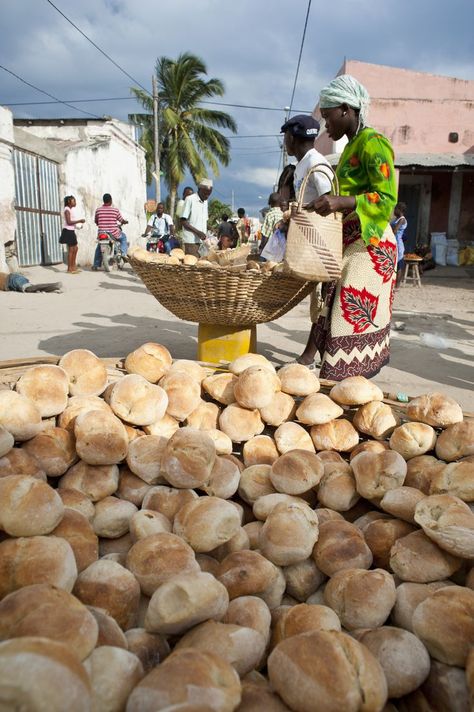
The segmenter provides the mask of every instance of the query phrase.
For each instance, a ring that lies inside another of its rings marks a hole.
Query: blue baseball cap
[[[316,139],[320,130],[320,123],[310,115],[295,115],[285,122],[281,128],[281,133],[289,131],[291,135],[307,139]]]

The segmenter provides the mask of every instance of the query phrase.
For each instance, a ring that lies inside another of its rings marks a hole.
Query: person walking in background
[[[181,218],[182,238],[185,254],[191,254],[197,257],[200,256],[199,248],[201,243],[207,239],[208,205],[208,199],[212,192],[213,184],[211,179],[202,179],[199,184],[197,192],[187,196],[185,200]]]
[[[260,244],[260,254],[275,230],[277,225],[281,220],[283,216],[283,212],[281,209],[281,202],[280,195],[277,191],[270,194],[268,201],[269,209],[266,213],[261,230],[262,237]]]
[[[236,247],[238,240],[238,233],[235,224],[229,221],[229,216],[226,214],[222,214],[221,218],[221,222],[218,227],[217,232],[217,236],[219,243],[219,249],[226,249],[229,247],[233,248]],[[224,248],[221,247],[223,236],[230,239],[225,241],[226,247]]]
[[[337,141],[346,136],[348,140],[339,161],[336,172],[339,181],[340,196],[325,194],[313,201],[309,207],[325,217],[339,210],[343,215],[343,258],[341,279],[324,285],[324,308],[312,333],[312,347],[321,353],[322,361],[319,377],[339,381],[349,376],[361,375],[369,378],[377,374],[389,360],[389,336],[397,257],[395,238],[389,224],[397,195],[393,151],[389,140],[366,124],[370,99],[367,91],[352,75],[340,75],[320,92],[319,106],[330,139]]]
[[[127,238],[125,234],[121,229],[122,225],[128,224],[128,221],[124,219],[119,210],[112,205],[112,196],[106,192],[103,196],[103,205],[96,209],[94,221],[99,230],[110,234],[112,237],[120,242],[120,247],[123,255],[127,255]],[[97,244],[95,252],[92,270],[97,270],[101,267],[102,257],[99,243]]]
[[[394,209],[394,217],[390,224],[394,233],[397,245],[397,264],[396,287],[400,285],[402,278],[404,265],[405,265],[404,259],[405,249],[404,237],[403,236],[408,224],[405,216],[406,210],[406,204],[402,202],[398,202]]]
[[[76,200],[74,196],[70,195],[64,198],[63,225],[59,243],[67,245],[68,249],[67,257],[68,265],[67,272],[71,274],[77,274],[82,271],[77,268],[76,261],[78,249],[78,243],[75,230],[76,226],[84,224],[86,219],[78,219],[75,214]]]
[[[243,244],[247,243],[250,237],[251,228],[250,224],[250,220],[246,216],[246,212],[244,208],[240,208],[237,210],[238,220],[236,226],[239,236],[239,243]]]

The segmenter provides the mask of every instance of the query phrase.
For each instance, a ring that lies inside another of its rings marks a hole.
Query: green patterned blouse
[[[340,158],[336,172],[339,182],[341,196],[355,196],[356,202],[356,212],[361,224],[361,235],[365,244],[377,245],[383,235],[391,216],[397,200],[397,190],[393,158],[393,150],[389,141],[383,136],[372,128],[367,127],[360,131],[346,146]]]

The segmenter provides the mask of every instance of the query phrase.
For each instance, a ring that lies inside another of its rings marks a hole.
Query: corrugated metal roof
[[[395,156],[395,166],[401,168],[411,166],[428,167],[432,168],[439,167],[474,167],[474,154],[432,153],[417,154],[411,153],[399,154]],[[341,154],[331,154],[326,157],[332,165],[337,165]]]

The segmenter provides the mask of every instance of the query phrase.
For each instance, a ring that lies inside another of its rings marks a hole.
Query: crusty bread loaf
[[[140,595],[140,586],[132,573],[118,563],[111,560],[102,559],[95,562],[79,574],[73,592],[76,597],[84,603],[104,610],[109,615],[114,618],[120,627],[124,630],[134,626],[137,620]]]
[[[436,443],[436,453],[437,457],[448,462],[451,462],[467,456],[474,455],[474,419],[451,425],[441,433]]]
[[[169,439],[179,428],[179,422],[166,413],[162,418],[151,424],[152,425],[143,426],[144,433],[159,436]]]
[[[197,499],[185,505],[176,515],[173,524],[173,531],[191,546],[195,552],[205,553],[230,540],[238,531],[240,527],[240,515],[232,503],[218,497],[206,497]]]
[[[35,478],[21,475],[12,475],[12,476],[0,478],[0,528],[11,536],[16,537],[50,534],[63,518],[64,506],[61,499],[55,490],[44,482]]]
[[[217,404],[205,401],[201,401],[198,405],[187,417],[186,424],[190,427],[200,430],[213,430],[218,428],[218,421],[221,410]]]
[[[69,543],[64,539],[53,536],[30,536],[10,539],[0,542],[0,600],[9,593],[18,589],[32,584],[47,583],[70,592],[75,584],[77,573],[77,567],[73,551]]]
[[[112,412],[110,407],[104,399],[97,396],[73,396],[68,399],[67,406],[58,417],[58,426],[67,430],[74,432],[74,428],[75,420],[80,413],[89,411],[90,410],[101,410],[110,413]],[[112,388],[115,384],[111,384]]]
[[[219,565],[217,578],[226,588],[231,600],[237,597],[251,595],[265,599],[265,594],[278,577],[278,568],[257,551],[243,550],[228,555]]]
[[[183,712],[202,712],[210,709],[221,712],[231,712],[237,709],[241,698],[241,687],[238,675],[230,664],[211,653],[185,649],[174,652],[160,665],[151,670],[132,692],[127,703],[127,712],[154,712],[158,710],[183,710]]]
[[[147,673],[155,667],[165,659],[169,653],[170,649],[165,637],[157,634],[148,633],[144,628],[136,628],[127,630],[125,634],[128,650],[136,655],[140,660],[143,666],[145,673]]]
[[[413,704],[411,698],[417,695],[421,692],[423,699],[422,703],[426,711],[428,704],[430,709],[444,709],[453,712],[461,712],[472,709],[472,694],[470,699],[468,684],[469,676],[467,666],[465,671],[461,668],[446,665],[435,660],[432,660],[430,673],[427,679],[420,689],[415,693],[407,697],[407,704]]]
[[[431,477],[429,489],[429,494],[448,494],[458,497],[464,501],[469,502],[474,502],[474,463],[466,460],[459,462],[452,462],[442,467],[437,468]]]
[[[229,371],[237,376],[238,376],[245,370],[250,367],[259,366],[257,367],[265,368],[272,373],[276,373],[275,368],[267,358],[259,354],[249,353],[238,357],[229,364]]]
[[[166,347],[155,343],[149,342],[144,344],[127,356],[125,360],[125,367],[128,373],[141,375],[151,383],[157,383],[169,369],[172,363],[171,355]]]
[[[145,435],[131,442],[129,446],[126,460],[131,471],[145,482],[150,485],[162,483],[164,479],[160,476],[161,470],[161,459],[168,441],[163,437],[156,435]]]
[[[440,581],[427,584],[408,582],[403,582],[397,586],[396,593],[396,601],[393,609],[391,613],[391,621],[398,627],[409,631],[413,633],[413,615],[418,605],[435,591],[440,588],[454,584],[449,581]]]
[[[16,392],[7,389],[0,391],[0,425],[4,426],[9,433],[14,437],[15,441],[25,441],[33,437],[39,433],[42,427],[41,414],[39,408],[31,399]]]
[[[383,393],[379,387],[373,382],[362,376],[348,377],[337,383],[330,391],[330,398],[341,405],[363,405],[372,401],[383,401]]]
[[[474,514],[466,503],[458,498],[448,495],[433,495],[424,498],[417,504],[414,517],[416,522],[421,526],[425,534],[444,550],[456,556],[467,559],[474,559]]]
[[[395,542],[400,538],[416,530],[413,526],[407,522],[400,519],[390,519],[376,519],[369,523],[364,527],[363,532],[365,540],[371,551],[373,556],[373,563],[375,567],[389,569],[390,563],[390,556],[391,550]]]
[[[136,655],[120,647],[108,646],[103,645],[96,648],[84,662],[84,666],[89,675],[92,688],[92,709],[107,712],[124,709],[130,693],[144,676],[143,665]]]
[[[359,431],[368,435],[374,438],[383,440],[391,435],[395,427],[400,424],[400,420],[389,405],[379,401],[372,401],[361,406],[354,415],[353,424]]]
[[[181,372],[184,373],[200,383],[203,381],[207,374],[205,368],[195,361],[186,359],[176,359],[172,364],[168,372],[171,373]]]
[[[92,524],[83,513],[69,508],[65,508],[63,517],[60,522],[52,532],[53,536],[60,537],[66,540],[70,545],[74,554],[78,571],[79,572],[83,570],[92,563],[98,559],[99,547],[98,538],[94,531]]]
[[[66,408],[69,388],[69,379],[68,375],[64,369],[58,366],[50,364],[42,364],[28,369],[19,379],[16,384],[16,391],[22,395],[30,399],[37,407],[42,417],[46,418],[52,416],[58,415]]]
[[[134,543],[139,540],[155,534],[164,533],[171,533],[172,523],[162,514],[153,510],[141,509],[132,516],[129,523],[130,535]]]
[[[434,592],[418,605],[413,615],[413,627],[415,633],[427,647],[430,654],[435,659],[448,665],[465,666],[468,653],[474,644],[474,591],[468,588],[457,586],[448,586]]]
[[[247,503],[252,504],[260,497],[269,494],[275,493],[275,489],[271,481],[271,465],[267,464],[259,464],[246,467],[241,473],[238,491],[241,498]]]
[[[94,617],[81,602],[70,593],[48,584],[38,584],[24,587],[7,595],[0,603],[0,640],[28,636],[42,637],[65,643],[82,660],[91,653],[98,640],[98,625]]]
[[[366,452],[366,451],[379,453],[389,449],[388,443],[380,441],[374,440],[367,440],[362,442],[361,442],[350,452],[349,459],[350,463],[360,452]]]
[[[274,631],[272,641],[272,648],[283,640],[293,636],[316,630],[330,630],[341,631],[341,623],[336,613],[330,607],[323,605],[302,603],[290,607],[279,617],[274,627]]]
[[[387,682],[389,698],[400,698],[416,690],[425,680],[428,676],[430,671],[430,657],[423,643],[411,632],[390,626],[383,626],[373,630],[363,630],[355,634],[356,639],[368,648],[382,666]]]
[[[271,615],[270,611],[266,603],[262,599],[255,596],[241,596],[230,601],[227,611],[223,619],[223,623],[229,623],[254,629],[268,642],[270,637]]]
[[[80,458],[85,462],[91,465],[110,465],[119,463],[124,459],[127,453],[129,444],[127,433],[121,421],[114,415],[99,411],[90,411],[81,414],[76,418],[74,429],[76,440],[76,451]]]
[[[33,477],[46,482],[46,473],[42,469],[36,459],[22,448],[18,447],[14,447],[6,454],[0,458],[0,478],[19,474]]]
[[[95,508],[95,514],[93,522],[94,531],[98,536],[108,538],[119,538],[129,531],[130,520],[137,511],[137,507],[133,503],[119,499],[113,496],[109,496],[96,503]]]
[[[319,503],[324,507],[334,510],[344,512],[352,508],[360,498],[356,488],[356,482],[353,474],[352,469],[348,463],[343,461],[334,463],[326,462],[324,465],[324,474],[319,484],[317,494]]]
[[[206,432],[186,427],[178,430],[170,439],[166,445],[161,459],[161,471],[166,480],[174,487],[183,488],[189,488],[200,487],[208,482],[216,459],[216,450],[213,442]]]
[[[213,429],[205,431],[208,436],[210,437],[214,444],[217,455],[228,455],[232,454],[233,444],[232,446],[232,441],[229,436],[222,431],[218,429]]]
[[[101,646],[108,645],[128,649],[128,643],[124,633],[113,618],[100,609],[92,606],[87,606],[88,611],[90,612],[96,621],[98,626],[98,633],[97,646]]]
[[[237,377],[230,373],[221,373],[205,377],[202,383],[203,390],[210,395],[213,399],[226,406],[235,402],[234,388],[237,381]]]
[[[146,596],[151,596],[157,588],[178,573],[190,573],[199,571],[199,566],[196,561],[194,553],[190,546],[179,537],[171,533],[158,533],[139,540],[131,547],[127,555],[126,566],[132,573],[140,585],[142,591]]]
[[[234,403],[227,406],[222,412],[219,418],[219,428],[234,442],[243,442],[249,440],[262,432],[264,428],[264,424],[257,409],[250,410],[242,407]]]
[[[361,710],[382,710],[387,698],[387,684],[381,666],[365,646],[344,633],[336,631],[312,631],[285,639],[273,650],[268,660],[268,670],[271,684],[291,709],[301,712],[324,712],[340,710],[346,712],[357,712]]]
[[[268,680],[257,672],[253,671],[242,678],[242,695],[241,708],[243,712],[259,712],[264,709],[267,712],[289,712],[290,708],[285,705],[282,700],[272,689]]]
[[[259,408],[263,408],[271,403],[275,394],[281,390],[280,381],[277,375],[273,372],[264,367],[257,366],[253,366],[246,369],[240,373],[234,386],[234,393],[236,401],[241,407],[250,409]]]
[[[258,497],[253,504],[253,514],[258,520],[265,521],[270,514],[275,508],[277,506],[283,503],[288,504],[308,504],[300,497],[276,492]]]
[[[391,449],[398,452],[407,460],[424,454],[434,449],[436,442],[436,432],[431,426],[423,423],[409,422],[395,428],[390,438],[389,442]]]
[[[138,507],[140,507],[146,494],[151,488],[151,486],[141,478],[132,473],[127,465],[121,465],[119,471],[119,484],[116,493],[119,498],[132,502]]]
[[[442,550],[422,532],[418,530],[397,540],[392,548],[390,559],[390,567],[400,579],[417,583],[427,583],[450,577],[461,565],[461,560]]]
[[[164,388],[153,384],[138,374],[130,374],[123,377],[116,382],[111,392],[110,399],[110,405],[115,415],[130,424],[141,426],[149,425],[163,418],[169,406],[169,398]]]
[[[346,569],[368,569],[372,563],[372,554],[364,539],[363,534],[357,526],[341,519],[337,520],[327,521],[320,526],[318,539],[314,548],[313,555],[316,564],[321,571],[329,576],[333,576],[339,571]]]
[[[218,561],[222,561],[227,556],[235,551],[248,550],[250,547],[250,543],[248,535],[244,528],[240,527],[236,534],[226,542],[220,545],[211,551],[210,555]],[[215,576],[217,569],[209,571]]]
[[[184,505],[193,500],[197,499],[198,495],[193,489],[177,489],[173,487],[159,485],[149,489],[142,502],[142,509],[148,509],[155,510],[165,515],[170,522],[173,522],[175,515]]]
[[[75,441],[74,435],[70,431],[57,427],[48,427],[24,444],[23,448],[36,459],[42,470],[50,477],[58,477],[64,474],[78,459],[76,452]]]
[[[407,417],[413,421],[419,421],[437,428],[445,428],[452,424],[463,421],[463,415],[461,407],[453,398],[438,392],[432,392],[410,400],[407,406],[406,413]]]
[[[192,573],[181,573],[170,578],[155,591],[150,600],[145,619],[145,627],[148,632],[154,632],[166,634],[181,634],[196,625],[206,620],[220,620],[226,613],[229,601],[229,597],[225,586],[221,583],[211,574],[199,571]]]
[[[419,490],[413,487],[401,486],[387,491],[378,504],[384,511],[409,523],[415,523],[415,510],[418,503],[425,495]]]
[[[240,471],[237,465],[233,461],[217,455],[208,483],[202,487],[203,491],[210,496],[216,497],[224,499],[228,499],[234,495],[238,489],[240,478]]]
[[[364,569],[354,568],[339,571],[330,578],[324,589],[324,600],[338,615],[344,628],[348,630],[354,630],[360,628],[376,628],[382,625],[388,617],[395,603],[396,597],[396,590],[393,576],[383,569],[375,569],[368,571]]]
[[[313,393],[305,398],[296,410],[296,417],[302,423],[309,425],[319,425],[327,423],[339,417],[344,412],[341,407],[327,396],[321,393]]]
[[[103,361],[91,351],[87,349],[76,349],[66,353],[59,361],[59,366],[63,368],[68,375],[69,383],[69,393],[73,396],[97,396],[103,393],[107,385],[108,376],[106,367]]]
[[[404,484],[417,489],[425,494],[429,494],[431,481],[435,474],[445,466],[444,462],[430,455],[422,455],[410,459],[407,464],[407,473]]]
[[[326,579],[326,577],[318,568],[312,557],[308,559],[286,567],[283,570],[286,583],[286,592],[299,602],[305,602],[310,595],[314,594]]]
[[[65,509],[71,509],[72,511],[76,511],[86,517],[87,521],[91,522],[93,520],[95,512],[95,508],[93,503],[90,498],[78,490],[65,488],[58,488],[57,493],[63,502]]]
[[[181,371],[169,373],[160,380],[160,387],[165,391],[168,401],[166,413],[181,422],[187,419],[190,414],[197,408],[201,401],[201,389],[200,382],[195,380],[193,377]]]
[[[305,397],[320,390],[319,380],[313,371],[303,364],[295,363],[291,363],[285,365],[277,371],[281,384],[281,391],[297,397]]]
[[[270,403],[260,410],[261,417],[266,424],[277,427],[294,416],[296,409],[296,404],[293,398],[288,394],[281,392],[277,392]]]
[[[253,465],[267,464],[272,465],[279,456],[279,455],[274,439],[267,435],[258,435],[245,442],[242,451],[245,467],[249,467]]]
[[[351,462],[351,466],[355,477],[357,490],[362,497],[369,499],[378,500],[382,498],[387,491],[403,485],[405,479],[407,467],[404,458],[397,452],[388,450],[380,453],[363,452],[356,456]]]
[[[271,482],[276,491],[288,494],[297,495],[302,494],[315,487],[319,484],[324,473],[324,467],[322,462],[316,454],[303,449],[294,449],[281,455],[272,465],[270,475]]]
[[[22,637],[0,642],[0,697],[4,710],[27,710],[31,712],[89,712],[91,708],[91,688],[87,673],[76,654],[69,648],[67,644],[41,637]]]
[[[69,469],[67,473],[60,478],[59,483],[59,488],[64,489],[73,489],[85,494],[93,503],[115,493],[117,489],[119,481],[119,470],[117,465],[93,465],[81,461]]]
[[[0,458],[7,454],[14,446],[15,441],[13,436],[4,426],[0,424]]]
[[[300,449],[307,450],[311,452],[315,451],[312,439],[307,431],[301,426],[293,422],[283,422],[277,429],[274,434],[275,442],[280,453],[283,454],[294,449]]]
[[[281,566],[288,566],[305,560],[310,556],[318,536],[318,520],[316,515],[306,503],[282,503],[275,507],[267,518],[260,532],[259,542],[261,551],[264,556],[275,564]]]
[[[318,425],[311,426],[310,434],[316,450],[335,450],[339,452],[349,452],[359,443],[359,435],[351,423],[348,420],[340,418]]]

